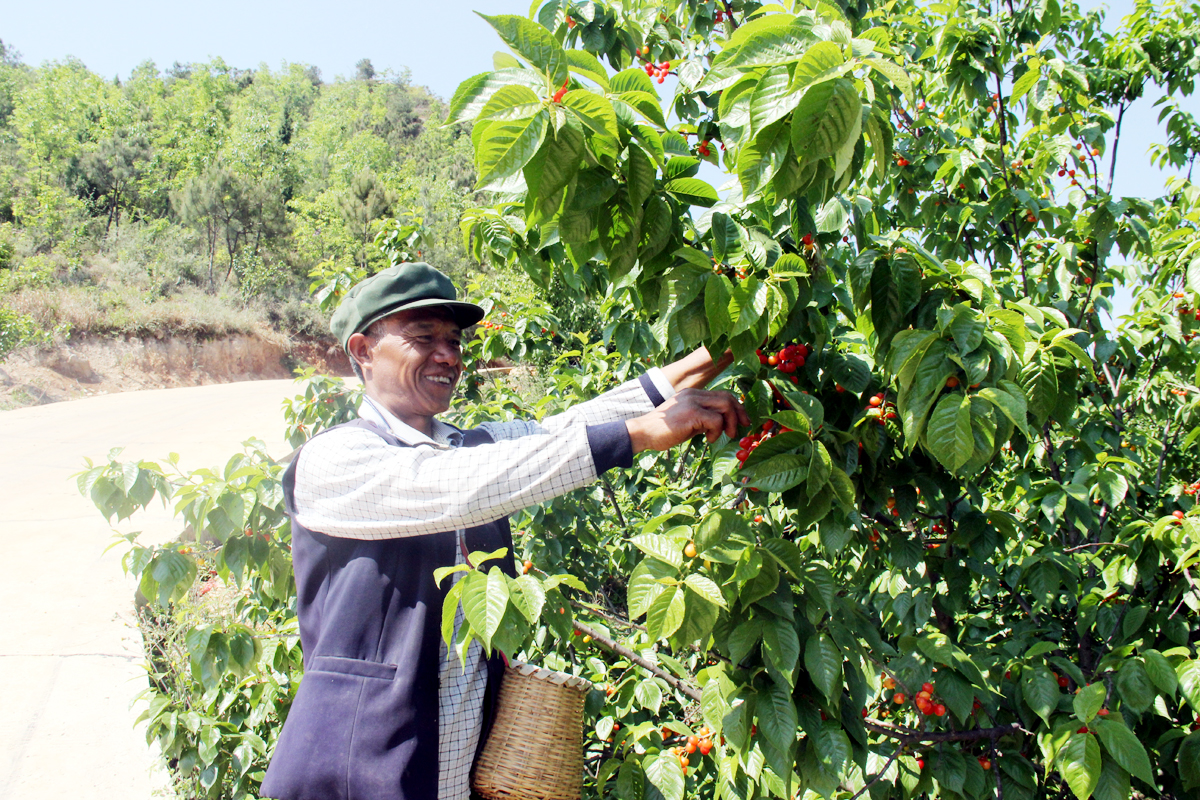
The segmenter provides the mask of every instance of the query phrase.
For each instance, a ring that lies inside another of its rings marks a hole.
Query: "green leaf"
[[[810,40],[802,35],[801,29],[789,26],[757,31],[753,34],[722,63],[722,67],[742,68],[786,64],[800,59],[808,48]]]
[[[906,72],[898,65],[891,61],[879,58],[867,58],[862,61],[890,80],[906,97],[911,104],[914,96],[912,81]]]
[[[1121,723],[1097,717],[1089,727],[1095,730],[1105,750],[1122,768],[1151,787],[1156,786],[1148,756],[1144,747],[1135,734]]]
[[[1115,681],[1116,687],[1122,698],[1127,705],[1139,714],[1143,713],[1149,709],[1155,698],[1154,688],[1141,662],[1136,659],[1128,659],[1122,664]]]
[[[511,593],[510,600],[531,624],[536,624],[541,614],[542,609],[545,603],[545,592],[540,582],[532,576],[526,574],[518,577],[513,584],[515,591]]]
[[[807,455],[783,454],[770,458],[753,468],[750,483],[753,487],[769,492],[783,492],[803,482],[808,475],[810,459]]]
[[[991,403],[998,409],[1020,430],[1029,438],[1027,423],[1027,409],[1024,395],[1019,393],[1019,389],[1014,383],[1013,388],[1018,391],[1012,393],[988,387],[982,388],[975,394]]]
[[[1146,671],[1154,685],[1169,699],[1173,699],[1178,685],[1178,680],[1175,673],[1167,659],[1158,650],[1146,649],[1140,652],[1145,661]]]
[[[480,638],[484,648],[490,652],[490,637],[485,631],[488,614],[488,577],[482,573],[473,571],[466,573],[459,582],[463,586],[461,594],[461,602],[465,619],[472,629]],[[463,643],[460,637],[459,644]]]
[[[1009,103],[1015,103],[1027,93],[1036,83],[1040,77],[1040,70],[1035,68],[1030,68],[1014,82],[1009,99]]]
[[[678,630],[683,621],[685,609],[685,590],[681,587],[668,587],[651,605],[647,612],[647,630],[651,639],[656,640],[664,639],[669,637]]]
[[[790,681],[800,656],[800,645],[798,635],[793,624],[787,620],[772,615],[763,622],[762,632],[763,648],[765,654],[775,666],[779,673]]]
[[[716,509],[705,516],[696,529],[694,541],[698,554],[702,555],[711,549],[722,545],[732,534],[744,538],[749,537],[749,529],[745,519],[733,509]]]
[[[569,62],[566,53],[547,29],[529,19],[515,15],[502,15],[490,16],[478,14],[494,28],[501,38],[515,53],[546,77],[549,85],[556,89],[568,79]]]
[[[691,573],[683,580],[687,587],[704,599],[722,608],[727,608],[724,598],[718,586],[711,580],[697,573]]]
[[[643,708],[650,711],[658,715],[663,697],[661,689],[654,680],[640,680],[635,687],[634,697]]]
[[[501,88],[495,92],[479,112],[478,119],[483,120],[511,120],[524,119],[532,116],[544,106],[543,102],[531,89],[522,85],[509,85]]]
[[[807,88],[793,115],[791,134],[792,146],[802,164],[807,160],[817,160],[836,154],[856,124],[856,117],[861,120],[862,106],[860,98],[851,81],[844,77]]]
[[[1192,709],[1194,715],[1200,715],[1200,662],[1188,659],[1181,661],[1175,670],[1179,688]]]
[[[1111,758],[1105,758],[1103,762],[1097,785],[1094,791],[1094,800],[1128,800],[1132,797],[1129,773],[1123,769]]]
[[[1194,731],[1182,742],[1179,748],[1177,761],[1179,774],[1185,790],[1192,791],[1200,787],[1200,731]]]
[[[1040,666],[1030,669],[1026,669],[1022,676],[1022,691],[1026,702],[1035,713],[1049,724],[1050,716],[1057,707],[1060,693],[1056,679],[1045,666]]]
[[[767,552],[786,569],[793,578],[799,580],[804,571],[805,558],[799,546],[792,542],[784,539],[767,539],[761,546],[763,551]]]
[[[681,766],[677,757],[671,752],[664,750],[651,760],[647,759],[645,763],[645,777],[659,792],[664,800],[683,800],[685,785],[685,780]]]
[[[840,693],[843,680],[842,671],[842,654],[827,634],[821,633],[808,638],[804,653],[805,664],[811,680],[820,689],[827,699],[834,700]]]
[[[483,630],[488,641],[496,635],[509,604],[510,595],[508,582],[508,578],[497,566],[493,566],[487,576],[487,602],[485,622]]]
[[[926,433],[927,444],[931,453],[951,472],[956,472],[969,461],[974,450],[974,438],[971,426],[970,397],[964,394],[953,393],[944,396],[938,403],[930,418]]]
[[[778,749],[787,753],[795,742],[798,725],[797,712],[788,687],[773,682],[768,689],[758,691],[755,708],[761,733]]]
[[[644,775],[640,765],[637,761],[629,760],[621,763],[617,781],[617,795],[620,800],[644,800]]]
[[[1106,698],[1107,690],[1106,686],[1103,682],[1098,681],[1080,689],[1073,699],[1073,706],[1076,717],[1085,724],[1089,722],[1096,717],[1097,713],[1103,706]]]
[[[1095,737],[1089,734],[1071,734],[1066,745],[1058,753],[1058,767],[1060,773],[1078,800],[1088,800],[1098,783],[1101,769],[1101,752]]]
[[[591,80],[601,86],[606,91],[610,89],[607,71],[595,56],[585,50],[572,48],[565,51],[569,64],[569,70]]]
[[[803,89],[843,74],[846,69],[846,61],[840,46],[830,41],[819,41],[810,48],[796,65],[790,89],[799,95]]]
[[[616,114],[610,101],[602,96],[584,89],[570,90],[562,98],[562,104],[571,111],[589,128],[595,132],[613,139],[618,139],[620,135]]]
[[[645,554],[652,556],[677,568],[682,567],[683,561],[682,546],[676,541],[659,534],[645,533],[631,537],[629,541]]]
[[[649,121],[661,127],[666,127],[665,119],[657,97],[651,93],[636,91],[638,92],[625,92],[620,95],[620,101],[630,106]]]
[[[629,148],[627,161],[625,166],[627,191],[631,205],[638,207],[642,206],[653,190],[656,177],[656,169],[652,161],[641,148],[631,145]]]
[[[646,613],[654,602],[666,589],[663,579],[673,581],[677,570],[654,557],[642,560],[632,571],[627,591],[627,603],[630,616],[636,618]]]
[[[641,92],[651,95],[655,93],[654,85],[643,69],[632,67],[618,73],[611,78],[609,88],[610,92],[620,95],[630,92]]]
[[[791,77],[786,66],[780,65],[771,67],[763,74],[754,90],[750,100],[750,136],[756,136],[771,124],[787,115],[800,102],[802,94],[790,88]],[[781,137],[786,151],[787,137]]]
[[[697,178],[677,178],[666,183],[665,189],[682,201],[691,205],[710,207],[716,203],[718,199],[717,192],[708,184]]]
[[[488,125],[477,151],[476,160],[479,177],[475,188],[481,188],[514,175],[532,158],[541,144],[549,117],[545,110],[526,120],[496,122]]]
[[[712,275],[706,280],[705,297],[705,309],[710,331],[715,338],[720,338],[728,333],[732,325],[732,321],[729,314],[729,304],[731,297],[731,285],[729,279],[722,275]]]

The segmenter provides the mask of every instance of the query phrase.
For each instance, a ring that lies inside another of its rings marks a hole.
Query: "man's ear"
[[[347,351],[352,360],[356,361],[364,371],[371,361],[371,340],[362,333],[355,333],[347,340]]]

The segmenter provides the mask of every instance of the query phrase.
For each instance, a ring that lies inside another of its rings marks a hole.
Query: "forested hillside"
[[[264,323],[289,333],[320,333],[324,327],[318,310],[308,303],[310,282],[354,268],[374,269],[384,257],[370,245],[385,219],[395,219],[410,249],[460,277],[467,268],[456,224],[474,181],[470,143],[462,129],[442,129],[443,103],[403,74],[377,73],[365,58],[353,79],[324,80],[318,68],[297,64],[241,70],[219,60],[161,68],[147,61],[125,79],[98,76],[74,59],[33,67],[0,42],[0,355],[32,341],[100,333],[217,335]]]

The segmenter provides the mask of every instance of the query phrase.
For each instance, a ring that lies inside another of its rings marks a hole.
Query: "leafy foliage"
[[[480,186],[496,201],[462,216],[467,252],[500,268],[518,268],[564,303],[504,291],[467,349],[471,375],[456,422],[554,412],[701,344],[736,357],[717,383],[741,395],[756,424],[740,439],[639,456],[633,468],[517,516],[514,553],[475,554],[476,569],[458,569],[444,620],[461,604],[466,621],[457,636],[588,677],[587,795],[621,798],[894,797],[1188,797],[1196,791],[1200,698],[1197,465],[1198,191],[1184,182],[1162,199],[1113,198],[1100,173],[1128,101],[1146,91],[1190,92],[1194,62],[1176,57],[1195,29],[1196,9],[1176,4],[1168,16],[1143,2],[1115,37],[1073,6],[891,3],[782,8],[749,2],[580,4],[551,0],[524,17],[487,17],[513,55],[497,55],[495,71],[465,80],[448,107],[448,122],[470,126]],[[246,609],[277,608],[289,590],[270,554],[287,538],[266,465],[241,475],[241,463],[184,481],[179,509],[235,555],[213,555],[235,575],[246,565]],[[344,388],[322,382],[291,406],[293,443],[349,412]],[[116,463],[93,469],[101,510],[123,514],[151,499],[137,488],[143,466]],[[166,547],[136,556],[149,597],[173,603],[193,575]],[[238,560],[246,514],[274,528]],[[562,310],[591,304],[595,326],[572,331]],[[522,378],[494,371],[500,358],[546,365]],[[1133,293],[1132,312],[1115,323],[1107,315],[1118,289]],[[512,556],[530,568],[510,580],[493,563]],[[669,70],[677,93],[665,107],[655,87]],[[723,170],[721,190],[700,170],[702,162]],[[413,232],[383,237],[399,253]]]

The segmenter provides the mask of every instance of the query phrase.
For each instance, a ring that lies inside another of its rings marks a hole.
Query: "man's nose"
[[[438,362],[450,365],[458,365],[461,361],[461,350],[460,346],[450,340],[439,340],[438,345],[435,350],[434,355]]]

